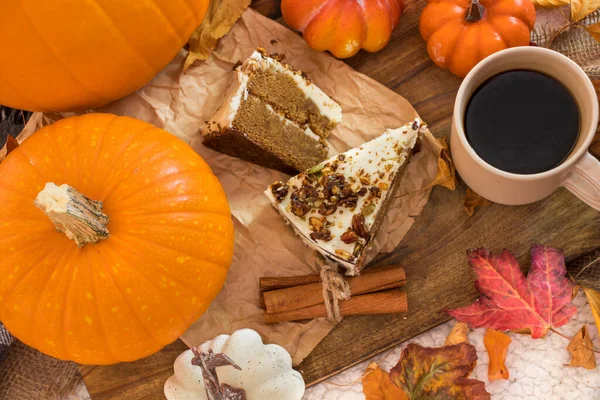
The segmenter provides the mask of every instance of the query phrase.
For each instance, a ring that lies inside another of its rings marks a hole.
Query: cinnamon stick
[[[312,274],[310,275],[286,277],[261,277],[259,280],[260,291],[261,293],[274,290],[314,283],[320,283],[321,279],[319,274]],[[386,265],[388,266],[368,268],[363,271],[362,275],[368,274],[401,267],[398,265]]]
[[[268,313],[278,313],[300,309],[324,303],[321,283],[313,283],[304,285],[269,291],[263,293],[265,306]],[[393,268],[383,268],[373,272],[350,278],[347,281],[350,286],[352,296],[369,293],[378,292],[384,290],[401,287],[406,284],[406,276],[403,268],[399,267]]]
[[[406,292],[398,290],[390,290],[382,292],[355,296],[345,301],[339,302],[341,316],[376,314],[384,314],[399,313],[408,311],[408,304]],[[270,324],[292,321],[311,319],[328,316],[324,303],[304,308],[276,313],[264,313],[264,319],[265,323]]]
[[[283,277],[263,277],[259,279],[260,293],[274,290],[303,285],[314,283],[320,283],[321,279],[319,274],[314,274],[312,275],[301,276]]]

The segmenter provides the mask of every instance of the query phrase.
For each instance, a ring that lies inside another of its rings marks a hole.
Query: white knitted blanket
[[[509,347],[506,362],[510,375],[509,380],[487,382],[488,357],[483,342],[484,329],[476,329],[469,334],[469,339],[476,347],[479,359],[472,377],[486,382],[486,388],[492,395],[492,400],[528,400],[533,399],[556,400],[600,400],[600,366],[593,370],[564,367],[571,360],[566,348],[568,341],[551,332],[545,339],[532,340],[529,336],[509,333],[512,341]],[[360,379],[370,361],[375,361],[383,368],[388,370],[395,365],[406,342],[395,348],[385,352],[338,375],[327,381],[307,390],[305,400],[365,400],[360,383],[342,386]],[[580,293],[573,301],[580,311],[568,324],[560,328],[561,332],[572,337],[583,324],[587,324],[593,343],[599,348],[598,333],[588,304],[584,295]],[[415,338],[410,341],[426,346],[442,346],[455,321],[450,321]]]

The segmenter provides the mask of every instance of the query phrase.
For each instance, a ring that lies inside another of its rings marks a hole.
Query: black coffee
[[[538,72],[523,70],[515,70],[502,73],[489,79],[478,88],[469,101],[465,116],[465,128],[467,139],[477,154],[488,163],[501,170],[518,174],[533,174],[547,171],[561,164],[573,149],[579,133],[580,117],[577,103],[567,88],[561,83],[553,78]]]

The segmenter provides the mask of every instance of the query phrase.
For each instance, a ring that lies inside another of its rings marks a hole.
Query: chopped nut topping
[[[371,203],[367,205],[362,209],[361,213],[363,216],[367,216],[371,214],[375,211],[376,205],[373,203]]]
[[[327,203],[323,202],[320,206],[318,212],[320,214],[326,216],[333,214],[337,209],[337,205],[333,203]]]
[[[371,194],[375,197],[380,198],[381,196],[381,189],[375,186],[372,186],[370,189]]]
[[[360,178],[360,182],[364,185],[370,185],[370,180],[368,178],[361,176]]]
[[[306,201],[300,198],[297,193],[292,193],[290,200],[291,210],[293,214],[299,217],[303,216],[311,210],[310,204]]]
[[[289,191],[289,187],[281,181],[277,181],[271,185],[271,191],[277,202],[280,202],[284,200],[287,196]]]
[[[313,231],[318,232],[322,230],[324,226],[324,222],[319,218],[313,216],[309,218],[309,223]]]
[[[350,261],[350,262],[354,260],[354,257],[350,254],[343,250],[338,250],[335,250],[336,255],[346,260],[346,261]]]
[[[313,187],[308,185],[303,185],[301,188],[296,191],[295,191],[300,198],[300,199],[305,200],[312,198],[316,199],[318,196],[317,190]]]
[[[359,241],[355,246],[353,250],[353,256],[358,257],[363,249],[364,248],[364,244]]]
[[[338,205],[343,206],[349,208],[354,208],[357,206],[358,196],[353,195],[353,196],[346,197],[341,199],[337,202]]]
[[[352,218],[352,228],[356,233],[359,237],[363,238],[368,239],[369,235],[369,231],[368,230],[365,226],[365,219],[364,215],[360,214],[355,214]]]
[[[385,182],[379,182],[377,186],[378,186],[379,189],[383,190],[387,190],[389,187],[389,185]]]
[[[340,154],[339,156],[338,154],[338,158],[340,161],[344,161],[346,156],[344,154]]]
[[[346,186],[350,187],[349,186],[345,179],[344,175],[340,174],[331,174],[326,177],[325,181],[324,188],[326,192],[329,196],[333,196],[338,194],[342,192],[346,187]]]
[[[322,171],[324,169],[325,165],[326,164],[319,164],[315,166],[314,166],[306,171],[306,173],[310,175],[315,174]]]
[[[326,242],[330,241],[332,239],[331,232],[327,229],[325,228],[321,230],[320,231],[311,233],[310,238],[316,241],[318,240],[322,240]]]
[[[356,193],[361,197],[364,196],[367,192],[367,188],[363,187]]]
[[[349,244],[354,243],[358,240],[358,236],[355,231],[348,229],[350,230],[348,230],[342,234],[341,239],[344,243]]]

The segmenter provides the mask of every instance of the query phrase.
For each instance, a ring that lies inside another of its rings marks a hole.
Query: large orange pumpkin
[[[56,111],[79,110],[101,106],[135,91],[145,84],[172,59],[187,41],[194,30],[202,21],[210,0],[97,0],[93,1],[73,0],[0,0],[0,37],[3,38],[0,53],[0,104],[15,108],[39,111]]]
[[[530,33],[534,26],[536,13],[533,3],[529,0],[429,0],[420,17],[419,29],[422,37],[427,43],[427,50],[430,57],[435,64],[444,69],[448,69],[454,74],[463,78],[479,61],[496,52],[510,47],[525,46],[530,43]]]
[[[208,165],[188,145],[166,132],[139,120],[106,114],[88,114],[62,120],[37,132],[11,153],[0,165],[0,321],[21,341],[51,356],[88,364],[105,364],[138,359],[153,353],[174,340],[204,313],[223,285],[233,254],[233,226],[226,197],[220,184]]]
[[[404,7],[404,0],[281,0],[281,10],[285,21],[293,28],[303,32],[303,37],[312,48],[319,51],[329,50],[333,55],[339,58],[346,58],[354,55],[362,48],[371,52],[379,51],[389,42],[393,29],[397,26]]]

